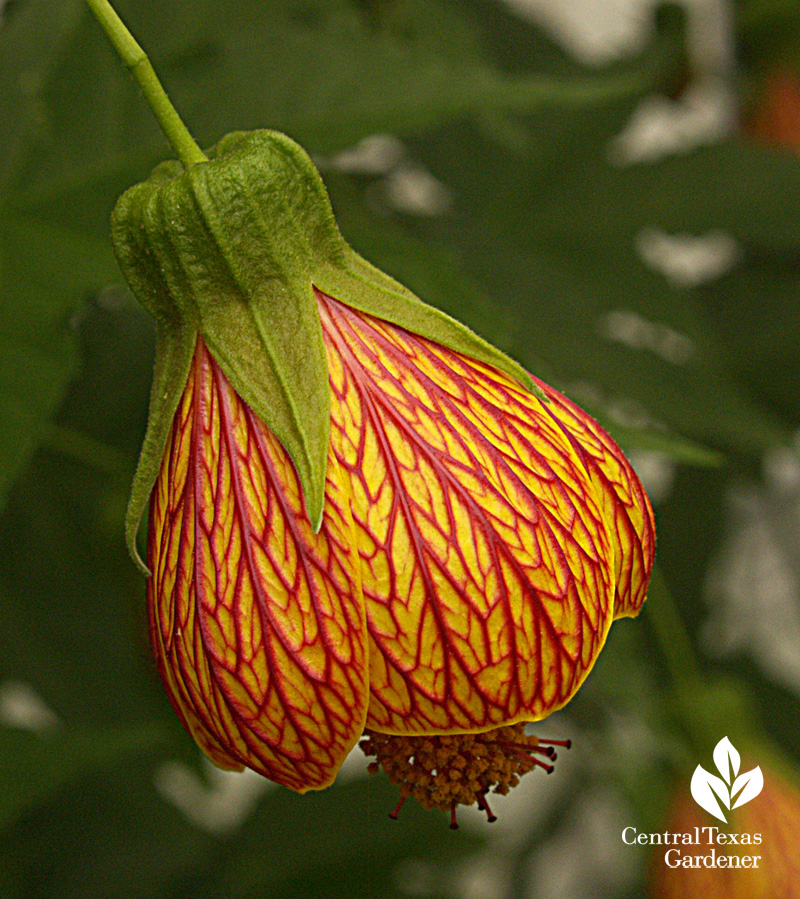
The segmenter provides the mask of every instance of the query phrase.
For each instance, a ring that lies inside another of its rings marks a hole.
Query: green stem
[[[185,167],[208,160],[205,155],[197,145],[169,99],[146,55],[107,0],[85,0],[91,11],[109,38],[116,51],[139,85],[165,136]]]
[[[645,608],[657,643],[665,659],[673,682],[677,692],[682,695],[693,695],[704,685],[704,678],[697,666],[691,642],[674,602],[657,566],[653,570]]]
[[[681,727],[689,742],[690,757],[709,755],[722,734],[728,734],[738,742],[753,742],[759,732],[756,717],[749,704],[749,690],[734,679],[715,676],[707,677],[698,667],[691,641],[672,596],[657,567],[653,569],[645,610],[657,643],[666,660],[673,686],[672,696],[674,711],[678,713]]]

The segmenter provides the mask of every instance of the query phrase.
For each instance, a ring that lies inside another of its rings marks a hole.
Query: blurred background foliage
[[[80,0],[6,0],[0,28],[0,824],[0,894],[9,899],[255,897],[524,899],[648,895],[649,855],[620,841],[622,826],[662,831],[667,807],[724,734],[792,781],[800,755],[800,389],[800,11],[791,0],[696,0],[667,7],[642,0],[200,0],[118,0],[118,9],[149,53],[178,108],[203,147],[232,130],[271,126],[304,143],[323,171],[343,232],[358,250],[430,301],[457,316],[590,409],[626,447],[651,492],[658,518],[660,572],[642,620],[619,624],[579,698],[537,732],[572,737],[576,746],[548,780],[531,775],[497,810],[501,820],[490,828],[468,813],[456,835],[437,814],[406,806],[398,823],[387,820],[394,791],[354,758],[333,788],[304,798],[246,776],[224,776],[205,768],[162,693],[146,636],[143,582],[123,549],[125,499],[145,424],[154,330],[120,281],[111,251],[108,218],[116,197],[170,152],[136,89]]]

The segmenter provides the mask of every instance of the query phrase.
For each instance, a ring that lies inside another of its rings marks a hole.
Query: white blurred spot
[[[339,171],[350,174],[373,175],[385,175],[398,165],[404,154],[404,150],[402,142],[392,135],[384,134],[375,134],[364,138],[353,147],[343,150],[329,159],[325,164]]]
[[[425,217],[438,215],[449,209],[452,203],[452,193],[425,168],[407,157],[402,141],[391,135],[377,134],[365,138],[355,145],[329,158],[315,160],[320,169],[331,168],[345,173],[369,176],[383,176],[379,184],[373,185],[372,199],[379,207],[387,205],[403,213]]]
[[[659,95],[643,99],[623,131],[610,144],[609,153],[612,160],[620,164],[655,160],[721,140],[735,129],[738,116],[736,93],[730,84],[735,67],[735,30],[729,0],[678,0],[687,13],[687,47],[696,79],[677,101]],[[659,0],[506,0],[506,5],[523,18],[533,21],[551,33],[562,46],[583,64],[599,66],[631,53],[642,51],[653,34],[654,11]]]
[[[655,420],[646,408],[637,400],[624,396],[609,396],[601,386],[594,382],[580,380],[564,385],[563,392],[580,405],[595,410],[595,414],[627,427],[653,427],[660,430],[664,429],[663,424]]]
[[[101,289],[95,298],[95,301],[102,309],[114,312],[131,308],[131,302],[130,293],[125,289],[121,283],[117,283],[108,285]],[[79,322],[83,316],[77,316]]]
[[[545,29],[577,59],[584,64],[597,66],[606,64],[623,55],[640,51],[651,37],[653,0],[533,0],[505,0],[506,5],[522,18],[535,22]]]
[[[357,743],[345,759],[337,775],[337,783],[345,783],[368,775],[367,767],[374,758],[368,758],[360,748]]]
[[[506,853],[501,854],[496,851],[491,853],[485,852],[470,858],[462,866],[455,878],[455,892],[462,899],[505,899],[510,893],[511,863]]]
[[[794,447],[782,446],[773,447],[765,455],[763,461],[764,474],[767,484],[780,495],[790,496],[794,494],[800,494],[800,433],[795,438]]]
[[[625,427],[643,429],[654,428],[663,431],[663,425],[655,421],[645,406],[637,399],[625,396],[616,396],[608,399],[605,406],[606,414],[610,420]]]
[[[648,320],[633,310],[613,310],[600,318],[600,331],[605,337],[636,350],[649,350],[669,362],[680,365],[689,361],[694,352],[694,344],[689,337],[665,324]]]
[[[411,162],[404,162],[396,167],[385,179],[385,195],[390,204],[400,211],[408,214],[428,217],[441,214],[449,209],[452,203],[452,196],[449,190],[427,170]]]
[[[636,237],[636,247],[643,260],[653,268],[660,272],[674,285],[680,287],[694,287],[719,277],[729,270],[739,260],[740,252],[737,242],[731,235],[718,231],[711,231],[704,235],[670,234],[655,228],[645,228]]]
[[[662,453],[652,451],[636,450],[628,454],[628,459],[641,481],[652,504],[657,505],[661,503],[669,496],[675,480],[676,466],[674,462]]]
[[[694,71],[703,74],[734,75],[736,68],[736,32],[735,13],[730,0],[681,0],[681,4],[686,10],[688,15],[687,28],[688,51],[692,62]]]
[[[764,485],[740,484],[729,495],[729,521],[726,538],[716,559],[709,570],[706,586],[710,615],[704,631],[704,638],[709,651],[723,657],[742,652],[750,654],[773,679],[800,694],[800,450],[796,446],[775,448],[767,453],[764,460]]]
[[[585,794],[576,805],[562,829],[531,857],[529,864],[529,885],[525,895],[547,897],[580,897],[586,899],[623,894],[631,885],[637,874],[639,862],[634,853],[628,853],[619,836],[623,828],[630,823],[630,815],[610,789],[595,788]]]
[[[0,683],[0,724],[7,726],[38,732],[46,731],[61,724],[58,716],[48,707],[31,686],[23,682],[8,680]]]
[[[158,769],[154,778],[155,786],[162,797],[176,807],[195,826],[215,835],[225,834],[236,830],[250,814],[264,794],[275,786],[272,782],[248,769],[238,772],[223,771],[205,761],[208,784],[204,783],[188,766],[180,762],[167,762]]]
[[[733,91],[723,81],[714,79],[696,83],[687,88],[678,100],[672,100],[659,94],[643,99],[632,115],[625,129],[609,143],[609,157],[612,162],[623,165],[639,162],[653,162],[677,153],[687,153],[698,147],[717,142],[731,134],[737,124],[737,108]]]

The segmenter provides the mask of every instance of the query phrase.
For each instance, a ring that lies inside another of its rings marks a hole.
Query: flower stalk
[[[675,722],[685,738],[692,759],[699,755],[709,754],[722,733],[730,735],[734,742],[749,745],[760,739],[761,729],[753,698],[744,685],[736,678],[712,672],[707,674],[700,669],[691,639],[675,601],[657,566],[651,572],[646,616],[666,666],[671,682],[671,705]]]
[[[88,6],[98,22],[109,38],[114,48],[136,81],[167,139],[185,168],[197,163],[207,161],[207,157],[196,143],[168,97],[146,54],[122,21],[108,0],[86,0]]]
[[[647,617],[659,648],[663,656],[676,690],[680,694],[692,695],[702,691],[704,684],[704,678],[697,665],[695,656],[689,636],[668,587],[665,583],[659,568],[655,566],[651,574],[649,594],[651,599],[647,606]]]

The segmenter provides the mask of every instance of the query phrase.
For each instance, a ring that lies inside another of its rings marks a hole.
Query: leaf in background
[[[56,4],[51,0],[28,0],[11,18],[11,22],[0,27],[0,57],[3,63],[0,67],[0,131],[4,136],[0,150],[0,198],[32,145],[47,130],[47,111],[42,99],[42,93],[72,38],[83,11],[81,0],[62,0]]]
[[[547,379],[553,376],[553,368],[531,351],[531,336],[514,316],[514,310],[493,300],[473,275],[468,272],[458,253],[431,241],[425,241],[414,235],[413,230],[384,215],[375,215],[360,198],[354,180],[335,173],[326,172],[326,181],[332,197],[338,221],[345,234],[363,254],[405,284],[409,285],[428,302],[461,320],[481,335],[489,335],[492,342],[515,358],[522,358],[533,372]],[[593,407],[591,402],[583,402],[584,406],[607,428],[626,450],[640,449],[654,451],[676,461],[701,467],[714,467],[725,463],[724,455],[695,441],[662,431],[620,424]]]
[[[100,729],[90,728],[56,728],[43,733],[36,733],[0,727],[0,781],[3,785],[0,795],[0,830],[7,828],[21,815],[54,795],[72,781],[90,772],[120,764],[125,760],[148,752],[165,741],[165,734],[153,725],[136,727]]]
[[[415,133],[452,121],[503,112],[527,112],[544,107],[566,107],[573,110],[605,104],[619,96],[637,96],[665,77],[675,59],[674,36],[669,36],[633,62],[596,75],[572,64],[556,77],[548,70],[505,71],[495,66],[483,46],[481,12],[469,14],[445,0],[401,0],[393,5],[392,15],[380,24],[349,0],[225,2],[199,1],[151,6],[121,1],[118,8],[152,59],[179,110],[202,145],[211,145],[227,131],[269,127],[286,132],[313,153],[331,152],[376,132]],[[113,55],[104,34],[86,14],[51,81],[41,87],[38,102],[47,119],[47,139],[42,139],[14,183],[22,202],[67,189],[90,189],[97,180],[137,163],[142,171],[159,157],[172,155],[131,79]],[[60,0],[37,0],[56,6]]]
[[[694,441],[672,434],[659,431],[621,425],[604,417],[601,413],[594,415],[626,452],[637,450],[653,452],[675,462],[702,468],[714,468],[725,464],[726,457],[722,454]],[[587,405],[587,412],[593,413],[592,407]]]
[[[400,823],[389,820],[388,812],[396,803],[396,790],[382,778],[364,776],[303,797],[281,788],[272,788],[239,830],[222,839],[190,825],[182,815],[155,792],[152,765],[142,761],[92,773],[5,834],[0,847],[0,872],[10,875],[4,899],[50,899],[54,896],[101,896],[105,899],[291,899],[394,899],[407,895],[403,876],[421,869],[428,872],[427,898],[452,897],[450,865],[467,861],[488,834],[463,827],[455,840],[445,817],[407,803]]]
[[[326,184],[330,192],[338,224],[346,236],[365,257],[412,289],[426,302],[457,318],[481,335],[491,332],[495,345],[512,356],[524,346],[524,340],[512,315],[494,301],[469,272],[457,254],[432,241],[427,241],[416,236],[411,229],[384,215],[376,214],[359,191],[356,181],[334,172],[326,172]]]
[[[791,428],[736,378],[736,364],[706,308],[704,290],[675,285],[642,261],[636,242],[645,227],[694,233],[699,229],[725,229],[734,236],[785,246],[800,239],[800,229],[792,211],[800,205],[800,167],[737,144],[722,145],[663,163],[622,169],[608,162],[608,142],[626,121],[630,106],[622,104],[575,118],[556,112],[528,121],[532,135],[542,135],[530,153],[520,155],[487,144],[486,137],[467,127],[453,128],[436,138],[417,142],[414,150],[455,197],[451,214],[413,224],[417,234],[448,245],[467,270],[515,321],[532,354],[568,376],[564,389],[581,384],[598,385],[607,397],[634,400],[635,411],[667,426],[669,430],[718,449],[753,454],[788,437]],[[650,329],[670,329],[689,350],[679,356],[664,353],[658,345],[633,344],[610,325],[618,314],[634,315]],[[746,335],[759,329],[759,307],[750,305]]]
[[[312,5],[283,0],[266,5],[256,0],[241,3],[215,3],[209,18],[208,53],[222,63],[214,70],[197,68],[202,100],[185,112],[197,131],[214,138],[228,130],[269,126],[284,131],[314,152],[330,152],[373,132],[412,133],[493,110],[529,111],[547,105],[582,107],[641,92],[662,78],[672,49],[665,47],[620,70],[593,76],[573,65],[565,78],[529,71],[506,72],[493,65],[482,38],[483,12],[439,0],[400,0],[373,15],[357,3],[327,0]],[[215,94],[225,98],[225,104],[207,102]],[[176,88],[181,74],[176,70]]]
[[[113,475],[82,457],[75,460],[63,454],[39,453],[12,489],[0,526],[0,674],[29,682],[63,720],[82,725],[132,725],[151,720],[177,723],[162,693],[148,645],[143,583],[125,551],[122,526],[130,475],[134,465],[146,406],[151,363],[152,329],[143,317],[118,309],[93,308],[72,337],[80,345],[85,364],[71,387],[59,415],[59,426],[123,449],[129,465]],[[120,701],[120,685],[124,685],[124,701]]]
[[[172,882],[208,855],[215,842],[209,835],[192,827],[157,795],[153,782],[153,766],[146,751],[126,758],[122,763],[84,774],[76,783],[50,799],[3,834],[0,850],[0,871],[5,877],[3,899],[43,899],[98,896],[104,899],[165,899]]]
[[[791,424],[800,422],[800,391],[796,388],[800,380],[800,317],[797,312],[800,293],[800,237],[793,248],[774,249],[756,244],[743,244],[740,264],[715,282],[706,285],[699,291],[708,319],[713,322],[719,338],[727,347],[731,371],[764,407]],[[787,233],[792,225],[786,222]]]
[[[51,137],[47,87],[67,52],[83,12],[83,4],[75,0],[54,3],[50,0],[27,0],[0,32],[0,130],[6,137],[0,149],[0,389],[0,509],[4,504],[10,485],[30,457],[77,367],[77,353],[71,321],[84,300],[111,272],[109,250],[73,230],[48,227],[46,223],[8,215],[13,183],[24,169],[35,145]]]
[[[76,232],[18,218],[0,223],[0,273],[3,301],[0,305],[0,485],[0,509],[4,505],[9,488],[42,437],[46,424],[62,402],[66,388],[77,370],[78,356],[74,318],[94,290],[113,277],[114,268],[108,247]]]
[[[197,899],[285,899],[319,899],[381,899],[388,896],[405,895],[398,866],[403,859],[415,860],[417,866],[432,872],[424,894],[431,899],[452,895],[444,875],[446,865],[455,858],[465,859],[481,845],[485,832],[462,828],[455,841],[443,814],[425,811],[413,802],[405,803],[399,822],[389,820],[388,812],[397,804],[396,789],[380,776],[360,777],[327,790],[298,797],[282,789],[269,792],[236,840],[224,842],[170,895],[170,899],[187,896]]]
[[[738,0],[734,5],[736,16],[735,27],[742,60],[751,76],[762,74],[773,66],[793,62],[796,67],[800,64],[800,9],[794,0]]]
[[[653,164],[637,164],[620,168],[613,165],[601,167],[595,191],[587,192],[585,184],[578,192],[582,202],[586,202],[593,218],[615,208],[626,213],[617,223],[621,231],[637,234],[643,227],[656,226],[670,232],[700,234],[710,231],[722,231],[745,243],[781,251],[796,248],[800,234],[796,205],[800,197],[800,156],[759,146],[746,140],[732,139],[694,150],[691,154],[669,157]]]

